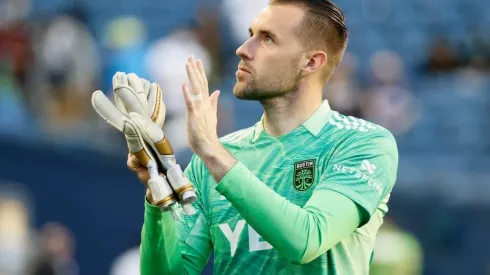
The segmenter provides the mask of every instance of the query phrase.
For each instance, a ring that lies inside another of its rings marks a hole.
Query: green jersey
[[[221,139],[222,144],[238,162],[218,184],[199,158],[195,155],[184,173],[196,187],[199,198],[194,204],[198,214],[188,217],[179,211],[180,220],[175,225],[169,213],[163,214],[156,208],[146,203],[145,223],[142,234],[141,259],[142,274],[199,274],[214,251],[214,274],[352,274],[368,274],[376,234],[388,209],[387,203],[396,178],[398,163],[396,143],[390,132],[379,126],[360,119],[344,116],[330,109],[326,100],[307,121],[291,132],[279,137],[271,137],[263,128],[262,120],[254,126],[231,134]]]

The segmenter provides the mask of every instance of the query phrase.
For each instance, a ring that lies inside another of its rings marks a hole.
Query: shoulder
[[[325,132],[325,138],[336,144],[335,147],[352,149],[356,148],[360,149],[364,147],[374,147],[374,149],[383,150],[397,150],[396,140],[392,133],[387,129],[379,125],[363,119],[355,117],[343,115],[336,111],[335,110],[329,120],[327,129]]]

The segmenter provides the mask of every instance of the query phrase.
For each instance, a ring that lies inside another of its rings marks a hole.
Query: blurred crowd
[[[70,229],[64,225],[57,222],[51,222],[44,224],[37,231],[33,226],[33,212],[31,208],[32,198],[30,198],[28,192],[11,183],[1,182],[0,197],[0,274],[5,275],[79,275],[79,268],[75,258],[75,239]]]
[[[167,109],[165,129],[176,151],[188,151],[184,129],[185,110],[180,88],[186,77],[184,67],[186,59],[191,53],[204,61],[212,89],[221,89],[222,95],[219,112],[219,134],[223,135],[238,129],[251,126],[261,115],[260,105],[250,102],[237,102],[231,93],[237,61],[235,50],[248,36],[248,26],[257,13],[267,4],[268,0],[183,0],[179,1],[129,0],[118,1],[110,0],[0,0],[0,136],[24,140],[49,142],[64,147],[89,148],[111,154],[126,154],[123,137],[95,114],[90,103],[91,92],[100,89],[111,99],[112,76],[116,71],[132,72],[161,84]],[[418,0],[410,1],[382,0],[337,1],[344,10],[350,30],[350,43],[345,57],[323,92],[333,108],[345,114],[367,119],[391,130],[397,138],[401,154],[400,180],[403,184],[399,188],[421,193],[427,191],[416,188],[430,183],[434,192],[443,192],[456,201],[480,201],[488,204],[490,151],[490,124],[486,119],[490,113],[490,34],[485,28],[489,22],[490,5],[483,0]],[[77,264],[73,259],[74,241],[69,229],[58,223],[47,224],[34,234],[28,231],[29,209],[17,200],[0,200],[0,274],[27,274],[14,263],[31,253],[46,251],[41,258],[35,258],[36,274],[77,274]],[[390,262],[398,260],[415,268],[396,274],[420,274],[422,264],[420,246],[414,238],[388,221],[387,235],[381,234],[379,260]],[[137,250],[130,250],[119,259],[120,267],[114,266],[114,275],[135,274],[128,272],[137,261]],[[397,258],[389,249],[393,239],[405,243],[408,252]],[[39,248],[34,251],[25,248],[27,242],[35,242]],[[17,254],[3,253],[14,246]],[[11,266],[12,270],[2,271],[2,266]],[[470,183],[472,188],[460,189]]]
[[[242,109],[235,109],[231,91],[237,58],[233,55],[236,47],[247,38],[247,27],[256,14],[267,4],[267,0],[241,1],[181,1],[177,4],[162,4],[150,11],[152,2],[148,0],[130,15],[125,15],[133,0],[124,1],[115,8],[112,1],[69,1],[39,0],[32,3],[28,0],[3,0],[0,8],[4,14],[0,30],[1,63],[0,132],[25,136],[42,136],[51,141],[82,146],[94,146],[101,150],[119,150],[125,143],[115,141],[119,135],[105,125],[90,107],[90,95],[99,88],[111,96],[112,75],[117,71],[132,72],[156,82],[162,86],[167,107],[167,131],[176,150],[187,149],[182,125],[185,111],[179,86],[185,81],[184,61],[190,53],[203,59],[213,87],[220,88],[230,97],[224,97],[220,114],[220,130],[221,134],[252,125],[257,116],[247,120]],[[404,5],[389,1],[363,1],[362,9],[339,0],[339,5],[344,8],[351,31],[351,40],[346,57],[325,89],[325,96],[334,108],[347,114],[365,118],[388,128],[398,135],[409,134],[423,115],[417,94],[435,92],[423,86],[426,76],[446,74],[459,81],[463,93],[484,92],[474,86],[484,86],[490,67],[490,39],[479,27],[485,22],[471,22],[464,25],[457,21],[453,25],[446,22],[454,11],[446,7],[437,11],[443,15],[424,23],[403,21],[426,15],[433,5],[417,6],[400,17],[397,13]],[[449,92],[455,88],[452,82],[442,87]],[[111,8],[110,15],[98,15],[107,7]],[[251,113],[256,114],[260,109],[254,108]],[[473,0],[476,9],[480,2]]]

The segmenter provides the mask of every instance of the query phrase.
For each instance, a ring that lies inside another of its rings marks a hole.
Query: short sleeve
[[[316,190],[331,190],[340,193],[349,198],[364,209],[369,216],[373,214],[380,204],[384,197],[390,193],[395,183],[398,167],[398,152],[395,139],[389,131],[385,130],[374,135],[366,136],[360,136],[347,140],[340,144],[336,151],[324,169]]]

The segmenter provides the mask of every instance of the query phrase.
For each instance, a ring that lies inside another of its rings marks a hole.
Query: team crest
[[[305,191],[309,189],[313,184],[315,180],[315,159],[311,159],[309,160],[305,160],[294,163],[294,170],[293,185],[296,190],[301,191]]]

